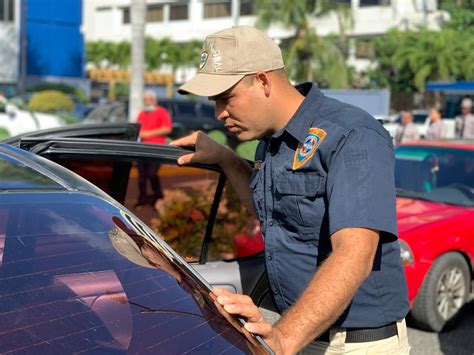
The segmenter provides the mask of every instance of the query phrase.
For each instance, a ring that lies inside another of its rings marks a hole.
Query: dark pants
[[[138,203],[142,204],[147,202],[147,196],[146,192],[147,188],[147,180],[150,180],[154,195],[154,200],[162,198],[162,195],[160,183],[157,173],[159,167],[159,163],[152,162],[150,163],[138,163],[139,183],[139,194]]]

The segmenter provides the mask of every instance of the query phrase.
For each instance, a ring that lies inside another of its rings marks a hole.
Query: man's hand
[[[284,340],[280,331],[265,320],[258,308],[253,302],[251,298],[245,295],[235,294],[225,289],[217,288],[212,291],[217,297],[218,303],[223,306],[224,310],[231,314],[238,315],[246,319],[248,321],[245,325],[246,330],[256,335],[260,335],[265,342],[269,345],[276,354],[285,354],[284,345]]]
[[[219,164],[224,160],[228,150],[226,147],[218,143],[201,131],[196,131],[189,135],[170,142],[170,144],[182,147],[195,148],[195,152],[181,156],[178,160],[178,164],[183,165],[191,163]]]

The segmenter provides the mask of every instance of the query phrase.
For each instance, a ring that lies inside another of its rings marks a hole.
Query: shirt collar
[[[315,112],[321,104],[324,94],[313,84],[308,82],[295,86],[295,87],[305,98],[285,127],[272,135],[272,138],[278,138],[282,136],[285,131],[302,143],[304,142],[308,134],[308,131],[315,117]]]

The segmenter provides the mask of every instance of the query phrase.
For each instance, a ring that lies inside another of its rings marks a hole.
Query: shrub
[[[32,92],[51,91],[49,90],[59,91],[65,94],[70,95],[74,95],[79,102],[86,103],[90,101],[85,92],[80,89],[66,84],[58,83],[43,83],[28,87],[27,91]]]
[[[10,137],[10,133],[6,128],[2,127],[0,127],[0,140],[3,140]]]
[[[79,123],[79,121],[76,117],[66,113],[62,113],[58,115],[59,118],[67,124],[74,124]]]
[[[45,90],[37,93],[32,96],[28,104],[28,109],[32,111],[46,112],[67,111],[72,111],[74,107],[74,103],[68,96],[63,93],[59,91],[49,90]]]
[[[194,261],[198,259],[201,249],[214,195],[216,183],[208,183],[186,189],[165,190],[163,199],[159,200],[156,206],[160,217],[151,220],[151,226],[170,246],[189,261]],[[209,260],[233,257],[233,237],[239,232],[251,216],[241,204],[237,194],[227,186],[222,197],[214,225],[213,236],[213,241],[209,246],[208,256]]]

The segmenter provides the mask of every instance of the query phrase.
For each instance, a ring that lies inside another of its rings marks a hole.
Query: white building
[[[176,42],[186,42],[194,39],[202,40],[209,34],[233,25],[237,21],[239,25],[252,25],[256,22],[253,13],[254,0],[239,0],[239,17],[232,9],[232,0],[180,0],[176,1],[168,0],[147,0],[147,15],[146,36],[161,38],[167,37]],[[437,0],[333,0],[339,3],[346,3],[351,5],[350,15],[344,26],[345,33],[349,38],[368,39],[378,36],[395,27],[401,29],[411,29],[421,25],[430,28],[438,28],[446,14],[437,10]],[[130,40],[131,36],[130,13],[131,0],[84,0],[84,19],[83,30],[86,41],[102,40],[113,41]],[[358,41],[360,47],[352,46],[348,63],[360,71],[370,65],[370,49],[364,48],[364,41]],[[322,35],[339,34],[339,26],[337,16],[333,14],[316,20],[314,24],[318,33]],[[292,35],[292,30],[286,30],[274,26],[267,30],[269,35],[276,40]]]
[[[19,64],[19,20],[20,16],[18,16],[19,10],[19,1],[11,0],[0,0],[0,91],[4,91],[5,87],[10,86],[15,86],[18,80]]]

